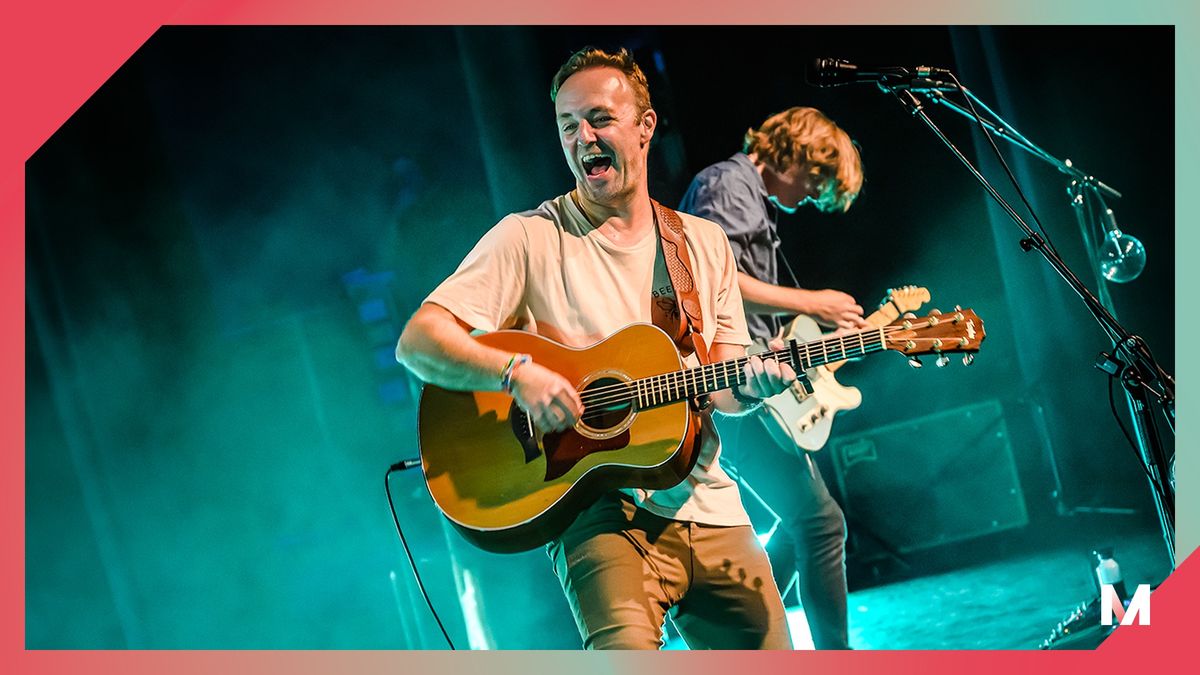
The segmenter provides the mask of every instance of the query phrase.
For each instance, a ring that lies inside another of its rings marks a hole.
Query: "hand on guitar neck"
[[[862,394],[857,388],[841,385],[833,374],[850,360],[839,360],[805,370],[803,383],[765,401],[763,422],[779,446],[799,452],[815,452],[825,446],[831,432],[832,421],[838,412],[856,409],[862,402]],[[865,318],[865,324],[872,327],[881,327],[899,319],[902,314],[914,311],[930,300],[929,291],[922,287],[907,286],[890,290],[875,312]],[[839,337],[854,332],[844,327],[823,336],[820,327],[812,318],[800,315],[782,329],[781,334],[784,338],[805,342],[823,338]]]

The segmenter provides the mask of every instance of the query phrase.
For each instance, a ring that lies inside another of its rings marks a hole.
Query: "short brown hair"
[[[572,75],[583,70],[598,67],[610,67],[618,70],[623,74],[633,90],[639,113],[643,113],[651,108],[650,94],[647,79],[644,73],[634,60],[632,55],[625,47],[615,54],[590,46],[574,53],[559,69],[553,78],[550,95],[552,102],[556,101],[557,95],[563,83]]]
[[[795,165],[807,164],[818,193],[817,206],[820,210],[828,212],[847,210],[860,192],[864,181],[860,154],[857,147],[848,134],[819,110],[809,107],[794,107],[769,117],[758,129],[748,129],[744,139],[743,152],[755,154],[758,159],[774,170],[782,172]]]

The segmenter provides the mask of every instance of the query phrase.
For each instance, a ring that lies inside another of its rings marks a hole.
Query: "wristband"
[[[508,394],[512,395],[512,377],[518,367],[531,361],[531,356],[527,354],[522,354],[518,353],[513,355],[505,366],[501,376],[501,389]]]

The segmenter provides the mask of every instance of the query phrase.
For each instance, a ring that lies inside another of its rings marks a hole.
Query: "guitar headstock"
[[[973,310],[957,308],[952,312],[942,313],[935,309],[924,317],[902,317],[884,327],[884,348],[897,351],[911,357],[933,353],[942,354],[963,352],[969,355],[978,351],[985,336],[983,323]],[[970,358],[964,356],[964,362],[969,364]]]
[[[882,305],[890,303],[894,305],[900,314],[916,311],[923,304],[930,301],[931,296],[927,288],[916,286],[909,285],[898,288],[889,289],[887,297],[879,304]]]

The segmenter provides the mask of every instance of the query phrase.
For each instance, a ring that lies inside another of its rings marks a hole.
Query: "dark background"
[[[972,563],[980,546],[1035,547],[1072,528],[1071,509],[1130,509],[1111,518],[1152,531],[1155,520],[1144,479],[1108,408],[1107,379],[1091,365],[1107,342],[1080,303],[1037,255],[1019,251],[1020,233],[925,127],[872,85],[819,89],[805,85],[803,63],[815,56],[836,56],[860,63],[946,66],[1026,136],[1125,193],[1110,204],[1123,228],[1146,244],[1149,265],[1136,282],[1108,286],[1118,318],[1147,341],[1166,370],[1174,372],[1173,267],[1173,29],[1164,27],[228,28],[161,29],[27,164],[26,646],[37,648],[343,648],[440,647],[390,522],[380,479],[388,464],[416,454],[414,385],[391,359],[403,320],[499,217],[571,189],[554,133],[547,83],[559,64],[580,46],[630,47],[648,74],[660,124],[652,150],[652,196],[675,204],[694,172],[737,151],[746,128],[791,105],[816,105],[862,145],[867,187],[848,214],[800,213],[780,220],[785,252],[804,286],[844,289],[872,308],[888,288],[911,283],[931,289],[933,307],[970,306],[984,318],[989,336],[974,367],[909,369],[899,357],[881,356],[850,366],[838,378],[863,390],[864,407],[838,418],[835,437],[873,439],[902,467],[907,457],[968,458],[920,487],[934,491],[973,479],[970,455],[971,410],[999,405],[1028,523],[958,545],[937,547],[905,574]],[[577,638],[542,552],[502,558],[471,551],[441,523],[415,471],[392,478],[396,507],[436,605],[459,642],[504,647],[573,647]],[[1065,175],[1003,147],[1049,236],[1083,281],[1094,290],[1098,280],[1067,199]],[[968,120],[936,108],[931,114],[1006,196],[1015,194]],[[856,585],[885,581],[890,571],[869,543],[852,540],[851,569]],[[987,503],[947,505],[950,511],[1012,507]],[[845,504],[848,512],[870,521],[868,504]],[[838,471],[825,451],[819,455],[832,484]]]

